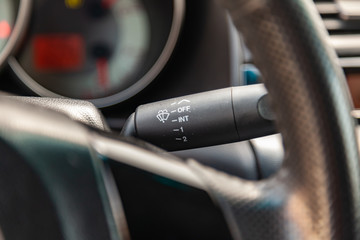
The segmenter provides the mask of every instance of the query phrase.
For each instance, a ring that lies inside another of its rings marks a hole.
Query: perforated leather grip
[[[327,34],[313,3],[306,0],[219,0],[218,2],[229,9],[237,27],[241,30],[252,53],[256,64],[260,69],[274,105],[278,127],[283,136],[286,154],[284,166],[273,178],[260,182],[249,182],[209,169],[194,162],[190,162],[190,166],[201,176],[208,185],[209,191],[221,206],[227,217],[234,239],[359,239],[360,219],[360,171],[353,119],[350,115],[351,106],[342,71],[338,64],[334,50],[327,45]]]

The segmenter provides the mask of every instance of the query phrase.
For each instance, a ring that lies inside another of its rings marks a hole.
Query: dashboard
[[[348,84],[353,100],[355,108],[360,108],[360,34],[360,14],[359,9],[360,3],[357,1],[333,0],[315,0],[316,5],[326,28],[330,36],[330,43],[335,48],[339,58],[339,62],[345,72],[347,78]]]
[[[160,0],[143,1],[81,0],[60,0],[55,2],[46,0],[20,1],[10,1],[2,0],[2,9],[0,13],[0,48],[4,47],[7,40],[11,48],[2,53],[0,78],[7,80],[0,83],[0,90],[16,95],[30,96],[61,97],[89,100],[99,107],[113,130],[120,130],[128,116],[141,104],[204,91],[238,85],[258,83],[261,76],[252,62],[251,55],[237,33],[225,11],[220,10],[214,1],[199,0],[195,2],[183,0],[166,1]],[[360,109],[360,22],[353,12],[350,18],[342,7],[344,1],[321,1],[315,1],[318,10],[330,35],[330,42],[335,48],[340,58],[340,63],[346,73],[350,90],[356,107]],[[206,57],[211,51],[213,58]]]
[[[99,109],[114,134],[95,130],[85,137],[93,137],[94,148],[101,162],[111,162],[109,169],[102,169],[113,173],[117,186],[128,194],[121,193],[131,231],[137,237],[149,236],[153,231],[170,237],[175,230],[163,226],[171,225],[177,228],[179,219],[186,219],[185,224],[189,232],[201,235],[196,227],[197,217],[188,222],[188,215],[183,205],[183,201],[193,204],[193,200],[183,193],[199,196],[198,206],[191,209],[199,219],[215,213],[220,222],[215,221],[214,227],[205,227],[201,229],[211,237],[218,239],[229,234],[223,222],[221,213],[209,211],[213,203],[210,198],[203,199],[202,192],[179,185],[168,176],[149,174],[148,168],[141,172],[137,161],[144,152],[128,146],[119,149],[118,135],[139,105],[175,97],[233,86],[258,84],[262,78],[254,63],[251,54],[233,25],[227,12],[221,9],[214,0],[34,0],[0,0],[0,91],[10,95],[70,98],[90,101]],[[274,138],[258,139],[204,149],[196,149],[190,154],[184,151],[174,153],[184,159],[191,157],[199,161],[215,159],[217,162],[207,164],[232,175],[237,175],[245,179],[258,180],[270,177],[281,165],[284,158],[281,137],[277,135],[278,148],[274,148]],[[349,8],[346,0],[317,0],[315,4],[330,35],[328,41],[335,49],[339,57],[339,63],[345,72],[355,107],[360,109],[360,12],[356,14],[355,7]],[[165,126],[165,122],[188,122],[188,116],[178,115],[197,108],[189,99],[179,98],[160,109],[156,108],[150,116],[158,125],[151,123],[149,129],[157,131],[159,125]],[[34,154],[37,163],[39,157],[55,156],[64,162],[60,154],[68,154],[66,150],[48,151],[48,140],[43,138],[46,154]],[[51,121],[45,122],[45,129],[52,129],[59,124],[60,132],[67,127],[60,122],[64,119],[49,114]],[[24,108],[31,118],[22,118],[42,129],[41,115]],[[160,158],[154,158],[162,172],[167,166],[175,175],[184,173]],[[129,158],[127,163],[113,161],[117,153],[125,153]],[[176,129],[169,128],[174,135],[185,131],[179,124]],[[143,216],[145,210],[159,222],[136,216]],[[69,155],[69,165],[72,169],[79,162]],[[144,199],[157,204],[155,208],[141,203]],[[144,155],[144,165],[152,167],[152,162]],[[177,212],[161,211],[160,217],[156,209],[168,208]],[[73,190],[84,189],[68,181]],[[205,98],[205,107],[220,100],[209,101]],[[78,134],[78,128],[71,132],[70,138]],[[158,151],[141,142],[143,148]],[[144,226],[148,232],[134,231]],[[179,167],[183,162],[172,159]],[[127,181],[136,175],[138,181]],[[168,118],[173,111],[177,118]],[[24,137],[24,147],[30,142]],[[236,109],[231,101],[230,110]],[[237,117],[231,116],[230,121],[234,121]],[[256,152],[265,148],[266,152]],[[187,138],[178,140],[186,142]],[[203,204],[206,200],[210,205]],[[219,118],[223,118],[220,111]],[[279,155],[271,156],[275,152]],[[213,235],[212,231],[220,235]],[[325,121],[329,118],[320,118]]]
[[[220,10],[213,1],[187,1],[183,0],[165,1],[161,0],[141,1],[117,1],[99,0],[85,1],[81,0],[49,1],[40,0],[26,1],[3,1],[5,6],[0,14],[1,30],[4,34],[0,44],[5,45],[5,41],[10,35],[10,28],[13,28],[12,36],[20,29],[16,39],[7,43],[13,43],[11,52],[3,62],[0,77],[7,80],[0,83],[0,90],[16,95],[29,96],[62,97],[89,100],[101,109],[112,129],[119,130],[129,115],[141,104],[173,97],[241,84],[240,69],[241,48],[239,39],[225,12]],[[210,51],[215,57],[211,59],[205,56]],[[5,33],[7,27],[8,37]]]

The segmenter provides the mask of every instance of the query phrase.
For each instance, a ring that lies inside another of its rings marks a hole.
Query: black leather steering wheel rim
[[[280,171],[270,179],[259,182],[247,182],[202,166],[193,161],[189,165],[202,177],[213,197],[218,201],[225,213],[234,238],[243,239],[360,239],[360,210],[358,206],[360,202],[360,172],[358,152],[355,134],[355,123],[350,115],[351,107],[343,73],[338,63],[335,52],[327,45],[327,33],[312,2],[305,0],[219,0],[220,4],[229,10],[237,27],[243,34],[246,42],[252,52],[254,60],[261,71],[273,103],[277,119],[278,128],[282,134],[285,148],[285,161]]]

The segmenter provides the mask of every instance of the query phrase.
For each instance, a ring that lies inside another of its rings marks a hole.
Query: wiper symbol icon
[[[162,110],[158,111],[157,118],[160,122],[165,123],[165,121],[167,121],[170,115],[170,113],[165,109],[166,110]]]

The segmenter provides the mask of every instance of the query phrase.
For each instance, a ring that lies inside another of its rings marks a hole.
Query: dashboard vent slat
[[[335,3],[333,2],[320,2],[315,4],[318,10],[321,15],[334,15],[339,13],[338,9],[337,8]]]
[[[333,34],[340,33],[347,33],[356,32],[360,33],[360,21],[345,21],[338,19],[323,19],[324,23],[330,34],[335,33]]]

